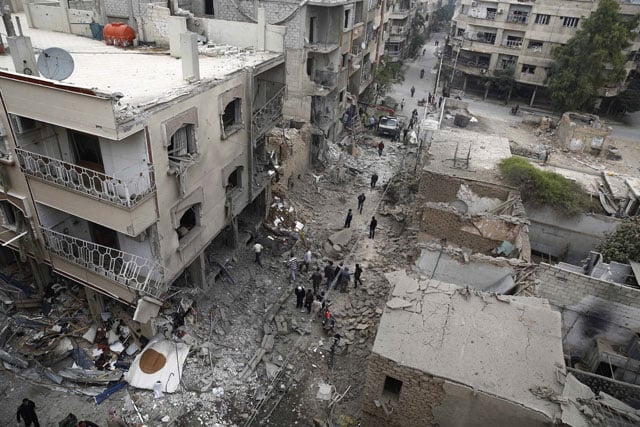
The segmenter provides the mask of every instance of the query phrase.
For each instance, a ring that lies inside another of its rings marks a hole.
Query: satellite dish
[[[57,47],[53,47],[44,50],[39,56],[37,60],[37,66],[41,75],[49,79],[61,81],[69,77],[72,73],[74,69],[74,61],[70,54],[65,50]]]
[[[363,42],[361,43],[361,47],[363,50],[366,49],[366,44],[367,43]]]

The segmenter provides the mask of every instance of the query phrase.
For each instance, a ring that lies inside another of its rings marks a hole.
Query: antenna
[[[61,81],[69,77],[72,73],[74,69],[74,61],[70,54],[66,50],[56,47],[52,47],[44,50],[39,56],[37,60],[37,66],[41,75],[49,79]]]

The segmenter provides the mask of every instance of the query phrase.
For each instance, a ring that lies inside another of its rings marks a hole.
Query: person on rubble
[[[260,243],[256,242],[253,247],[253,250],[255,254],[255,263],[258,263],[262,268],[261,257],[261,253],[264,247]]]
[[[314,318],[318,317],[323,304],[322,301],[322,297],[318,294],[313,302],[312,301],[311,308],[312,318]]]
[[[302,267],[304,271],[308,273],[312,262],[312,252],[310,248],[307,248],[307,249],[303,257],[303,263]]]
[[[344,266],[340,274],[339,283],[340,281],[340,292],[344,293],[347,292],[347,288],[351,278],[350,272],[348,266]]]
[[[311,278],[311,280],[313,288],[313,293],[317,295],[319,287],[322,281],[322,274],[320,271],[320,267],[316,267],[316,270],[312,273]]]
[[[357,200],[358,202],[357,209],[360,214],[362,214],[363,208],[364,203],[366,199],[366,197],[364,193],[362,193],[358,196]]]
[[[40,426],[36,412],[35,413],[36,406],[34,402],[26,398],[23,398],[22,402],[17,411],[17,422],[20,423],[21,419],[24,421],[25,427],[29,427],[33,425],[35,427],[40,427]]]
[[[381,156],[382,155],[384,147],[385,147],[384,142],[382,140],[378,143],[378,147],[377,145],[379,156]]]
[[[415,87],[413,85],[410,90],[411,96],[413,99],[415,91]]]
[[[305,289],[301,286],[297,286],[294,291],[294,292],[296,296],[296,308],[303,308],[303,304],[305,297]]]
[[[362,287],[362,282],[361,277],[363,270],[359,263],[355,265],[354,280],[354,288],[357,288],[359,282]]]
[[[296,278],[296,274],[298,269],[298,260],[295,256],[293,250],[290,254],[291,258],[287,261],[287,265],[290,273],[290,278],[291,282],[295,282]]]
[[[334,276],[334,272],[333,261],[329,260],[327,264],[324,269],[324,275],[326,280],[325,289],[329,289],[333,280]]]
[[[345,219],[344,228],[350,228],[351,222],[353,217],[352,210],[353,209],[349,209],[347,215]]]
[[[377,226],[377,221],[374,215],[372,217],[369,228],[369,238],[372,239],[375,237],[375,230]]]
[[[371,188],[374,189],[378,180],[378,176],[377,173],[374,172],[371,178]]]
[[[305,294],[304,306],[307,310],[307,314],[310,314],[312,304],[315,298],[314,297],[314,293],[310,291],[312,290],[307,290]]]

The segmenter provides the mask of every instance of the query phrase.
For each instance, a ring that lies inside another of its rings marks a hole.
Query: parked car
[[[387,116],[383,116],[379,118],[378,129],[378,135],[385,135],[396,136],[400,131],[400,122],[398,118],[394,117]]]

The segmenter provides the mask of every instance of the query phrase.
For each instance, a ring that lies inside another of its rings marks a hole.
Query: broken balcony
[[[284,103],[285,87],[286,86],[282,85],[270,96],[270,98],[252,114],[252,123],[254,140],[258,139],[265,134],[275,126],[279,118],[282,117],[282,112]]]
[[[313,80],[315,84],[313,96],[321,96],[329,94],[332,90],[336,88],[337,84],[338,73],[336,71],[328,70],[315,70],[313,76]]]
[[[42,227],[41,231],[44,238],[46,247],[52,254],[105,278],[134,292],[159,298],[166,290],[164,268],[159,264],[146,258],[79,238],[48,228]],[[53,266],[65,270],[64,266],[58,265],[54,259]],[[100,287],[94,280],[90,281]]]

